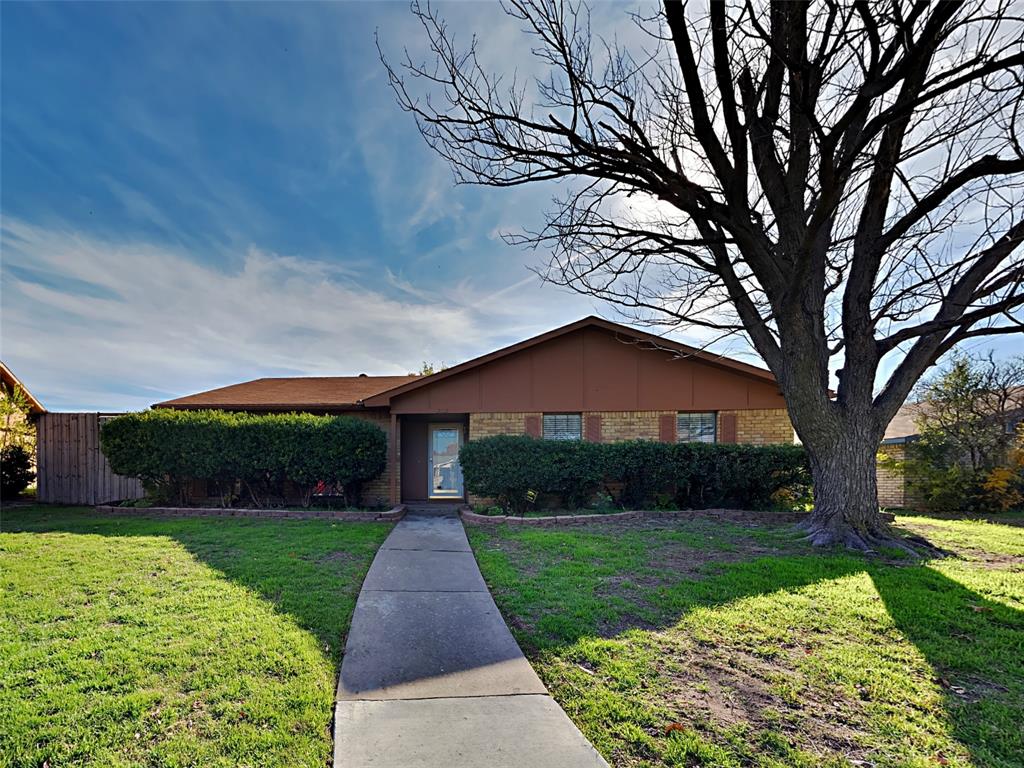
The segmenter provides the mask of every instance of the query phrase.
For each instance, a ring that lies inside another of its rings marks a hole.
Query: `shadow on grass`
[[[578,550],[548,549],[546,556],[511,562],[504,552],[473,547],[500,605],[527,653],[554,649],[587,637],[619,637],[630,629],[668,629],[697,608],[722,606],[747,597],[790,591],[867,572],[896,628],[925,657],[941,687],[953,738],[965,746],[980,765],[1019,766],[1024,744],[1019,723],[1024,684],[1024,612],[988,599],[926,564],[895,565],[844,553],[782,554],[741,561],[735,552],[720,552],[725,564],[708,560],[687,579],[666,582],[664,571],[645,566],[651,555],[638,540],[591,541],[581,533]],[[103,517],[87,510],[37,508],[3,512],[2,532],[65,532],[79,535],[168,537],[179,543],[194,557],[255,592],[316,637],[337,665],[355,601],[370,560],[389,529],[388,525],[232,519],[190,519]],[[685,543],[692,548],[701,543],[695,538]],[[557,534],[572,543],[572,534]]]
[[[363,523],[293,520],[266,520],[238,518],[184,518],[104,516],[84,508],[56,508],[42,506],[4,510],[0,531],[7,533],[62,533],[116,537],[162,537],[173,539],[197,559],[271,603],[277,613],[291,616],[300,627],[314,634],[335,665],[339,667],[345,638],[358,593],[373,556],[392,526],[386,523]]]
[[[626,536],[609,550],[608,561],[623,569],[605,568],[593,548],[585,544],[579,553],[568,548],[561,559],[553,546],[537,558],[520,542],[512,544],[513,559],[486,547],[488,539],[481,535],[475,548],[500,607],[511,620],[517,637],[531,656],[561,649],[587,638],[621,639],[628,630],[661,630],[674,627],[686,616],[697,609],[721,607],[745,598],[790,591],[863,573],[869,575],[895,628],[925,657],[941,690],[951,736],[967,749],[980,766],[1019,766],[1024,755],[1024,734],[1019,723],[1024,687],[1024,611],[988,599],[926,563],[890,562],[846,552],[785,553],[741,561],[734,552],[720,552],[724,563],[705,556],[702,568],[673,573],[648,567],[622,568],[625,561],[650,563],[658,557],[646,551],[640,561],[632,560]]]
[[[893,622],[929,663],[943,692],[944,706],[949,715],[953,737],[966,746],[980,766],[1020,766],[1024,760],[1024,730],[1020,725],[1021,699],[1024,694],[1024,611],[987,599],[955,580],[926,565],[898,568],[872,565],[867,570]]]

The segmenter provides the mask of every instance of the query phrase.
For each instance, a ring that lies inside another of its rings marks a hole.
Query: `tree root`
[[[919,535],[900,536],[888,526],[873,526],[865,531],[848,526],[834,528],[807,520],[799,523],[797,527],[806,533],[804,539],[816,547],[841,547],[870,554],[877,554],[879,550],[886,548],[898,550],[916,559],[941,557],[949,554]]]

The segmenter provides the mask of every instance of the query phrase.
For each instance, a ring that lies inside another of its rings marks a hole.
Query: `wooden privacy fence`
[[[37,418],[37,499],[42,502],[95,505],[126,499],[140,498],[145,494],[138,478],[125,477],[113,473],[99,446],[99,426],[102,421],[119,414],[81,413],[44,413]]]

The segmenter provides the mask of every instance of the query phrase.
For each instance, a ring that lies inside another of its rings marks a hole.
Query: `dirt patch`
[[[1024,556],[990,552],[982,549],[961,546],[957,548],[960,556],[973,564],[984,568],[996,570],[1019,570],[1024,569]]]
[[[302,559],[322,565],[348,565],[363,561],[363,556],[354,554],[350,552],[340,550],[317,556],[302,556]]]
[[[862,719],[857,703],[834,691],[826,698],[820,691],[804,683],[795,658],[804,651],[794,648],[792,658],[763,659],[741,648],[718,645],[713,647],[679,644],[656,663],[664,679],[671,681],[664,703],[681,725],[700,731],[711,732],[736,725],[781,731],[795,744],[812,751],[846,755],[851,760],[863,759],[869,751],[859,739],[855,724]]]
[[[671,574],[677,574],[694,578],[706,575],[709,567],[747,561],[763,557],[780,556],[799,552],[801,548],[797,545],[791,548],[769,547],[751,542],[745,546],[741,544],[734,550],[724,551],[716,549],[704,549],[667,544],[652,551],[648,566]]]
[[[572,530],[577,531],[608,534],[630,531],[655,531],[668,530],[697,535],[713,536],[720,531],[722,522],[728,524],[731,532],[748,530],[752,533],[763,532],[779,533],[793,529],[793,522],[783,519],[752,519],[745,513],[735,513],[735,515],[704,515],[691,518],[651,517],[628,519],[618,519],[598,520],[574,526]]]

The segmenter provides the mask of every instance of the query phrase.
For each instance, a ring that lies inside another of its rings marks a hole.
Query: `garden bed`
[[[472,524],[504,524],[548,526],[557,525],[581,525],[593,523],[632,520],[664,519],[669,520],[689,520],[709,517],[736,522],[751,521],[773,523],[796,523],[806,519],[809,513],[805,512],[786,512],[724,509],[705,509],[703,510],[639,510],[605,513],[539,514],[530,516],[508,515],[484,515],[468,510],[462,510],[460,516],[464,522]],[[888,522],[894,522],[893,514],[883,513],[882,517]]]
[[[270,508],[189,507],[164,507],[158,506],[148,507],[97,505],[95,509],[99,513],[118,515],[137,516],[212,517],[236,517],[290,519],[311,519],[354,522],[385,521],[395,522],[403,518],[406,511],[405,505],[399,505],[389,510],[328,510],[306,509]]]

